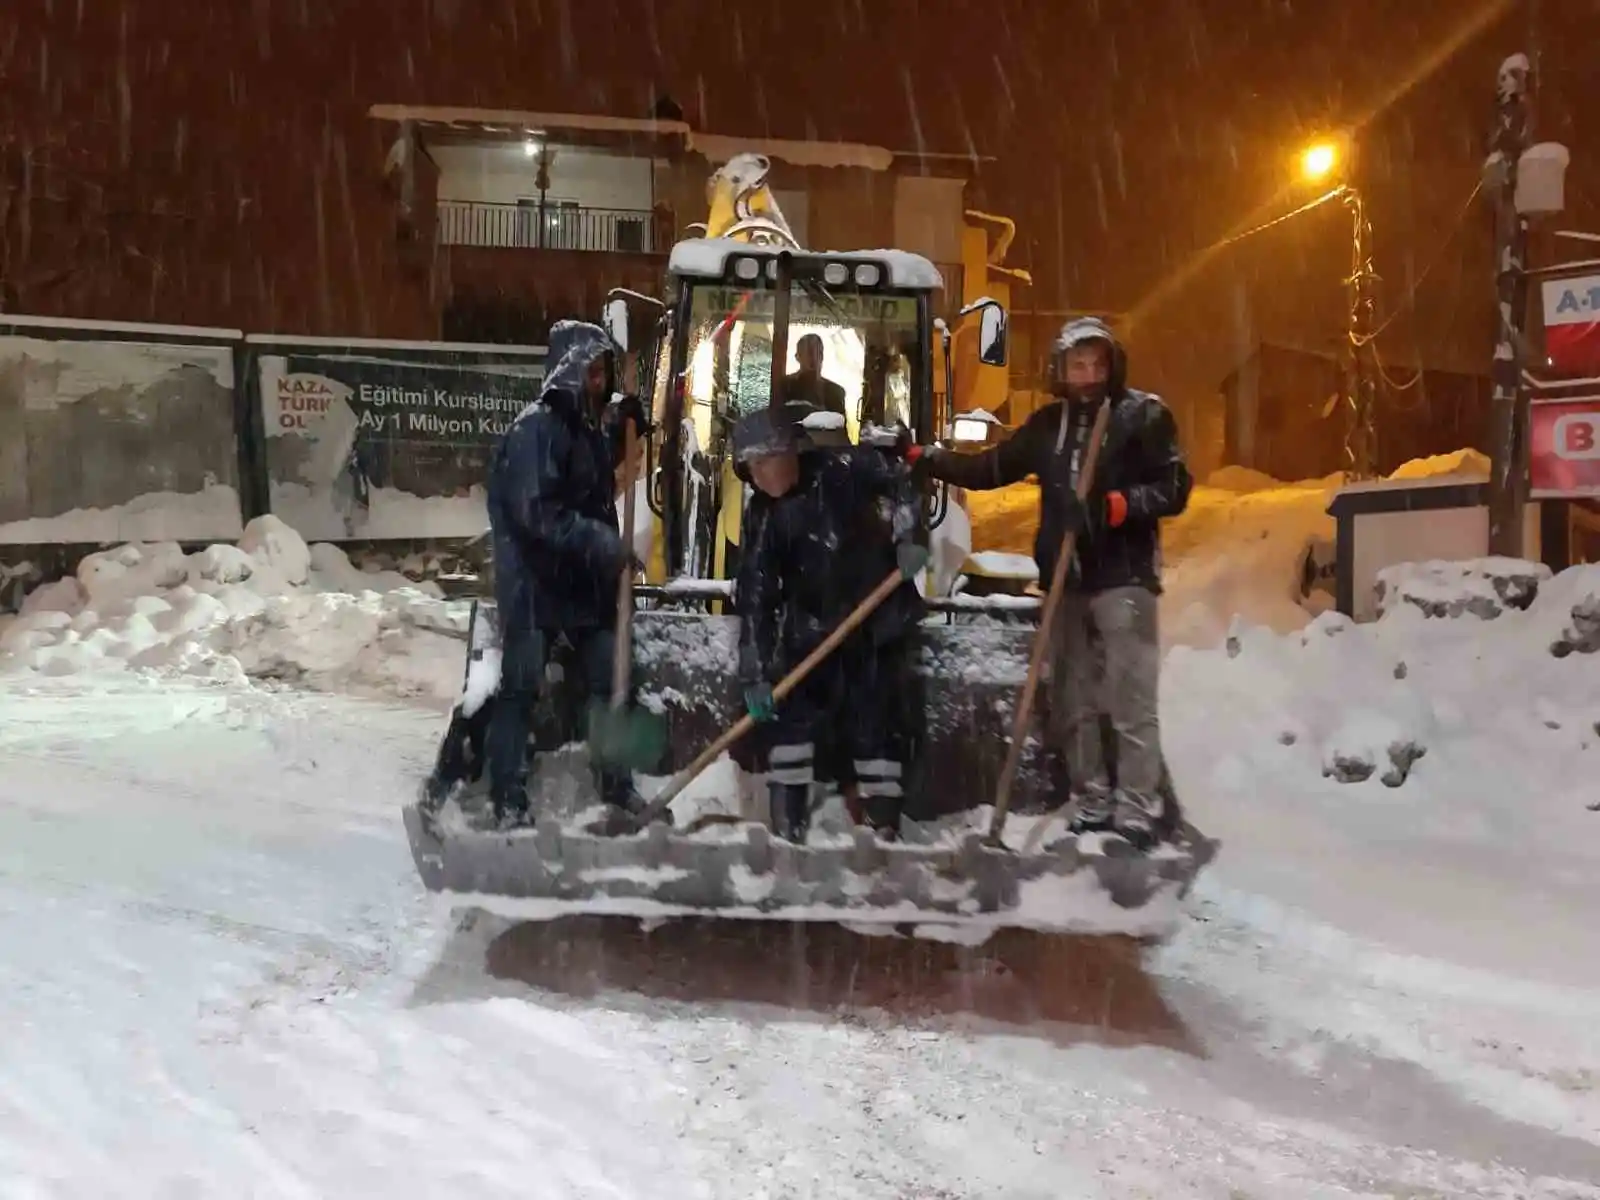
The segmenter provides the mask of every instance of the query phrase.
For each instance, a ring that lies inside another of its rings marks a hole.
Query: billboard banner
[[[277,344],[260,346],[255,363],[271,511],[311,541],[470,537],[487,528],[483,491],[489,454],[498,437],[541,389],[544,357],[539,350],[509,350],[499,355],[479,347],[456,352],[442,346],[365,344],[348,352]]]
[[[1600,395],[1552,400],[1534,400],[1529,407],[1529,493],[1532,498],[1561,498],[1600,497]]]
[[[1575,376],[1600,376],[1600,274],[1544,281],[1542,290],[1546,351],[1549,360],[1548,369],[1562,375]]]
[[[230,540],[241,534],[237,443],[234,423],[236,331],[71,321],[17,316],[0,318],[0,545]]]

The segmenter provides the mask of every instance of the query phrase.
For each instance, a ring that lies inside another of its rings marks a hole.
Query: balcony
[[[665,211],[596,208],[555,201],[547,202],[542,222],[537,202],[510,204],[469,201],[442,200],[437,203],[439,240],[441,245],[498,249],[527,249],[634,254],[665,254],[670,247],[672,219]]]

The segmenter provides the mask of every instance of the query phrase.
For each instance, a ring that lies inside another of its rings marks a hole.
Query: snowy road
[[[432,712],[370,702],[185,683],[0,680],[0,1197],[296,1197],[937,1198],[1486,1196],[1600,1197],[1600,1138],[1592,1025],[1596,994],[1404,959],[1276,906],[1219,863],[1183,936],[1122,982],[1149,1014],[1098,1046],[1063,1025],[1009,1025],[951,1014],[898,1026],[873,1012],[836,1012],[813,996],[784,1005],[694,1001],[669,987],[629,987],[631,936],[574,931],[565,947],[536,931],[461,930],[417,885],[395,811],[439,730]],[[574,959],[615,984],[591,996],[538,968]],[[675,969],[690,980],[707,969],[686,945]],[[746,945],[780,965],[788,951]],[[866,963],[896,951],[855,949]]]

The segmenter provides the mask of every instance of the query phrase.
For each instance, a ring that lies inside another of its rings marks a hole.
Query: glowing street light
[[[1294,212],[1298,213],[1337,198],[1352,213],[1351,272],[1344,282],[1349,290],[1350,303],[1345,360],[1347,405],[1349,421],[1346,443],[1346,456],[1351,473],[1359,480],[1371,477],[1375,453],[1375,430],[1376,384],[1369,364],[1374,310],[1373,286],[1376,278],[1371,259],[1371,233],[1361,192],[1349,179],[1349,166],[1342,161],[1345,147],[1335,140],[1320,140],[1305,147],[1298,156],[1299,175],[1304,182],[1316,185],[1332,183],[1331,189]]]
[[[1300,168],[1302,176],[1308,181],[1315,183],[1325,180],[1338,167],[1339,157],[1338,149],[1332,142],[1318,142],[1306,148],[1300,156]]]

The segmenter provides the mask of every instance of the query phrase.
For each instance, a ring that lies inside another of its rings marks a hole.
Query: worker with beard
[[[1111,831],[1144,850],[1171,833],[1177,822],[1176,803],[1167,793],[1158,719],[1160,551],[1159,522],[1185,510],[1193,482],[1182,458],[1174,416],[1157,396],[1127,386],[1127,355],[1109,327],[1096,318],[1068,321],[1056,340],[1051,365],[1051,390],[1059,399],[1035,412],[1009,439],[976,455],[913,445],[905,453],[921,473],[965,489],[990,490],[1038,476],[1041,509],[1034,554],[1042,579],[1051,579],[1064,535],[1075,533],[1075,551],[1057,617],[1051,665],[1050,738],[1064,765],[1068,822],[1072,832]],[[1102,402],[1111,406],[1088,500],[1080,501],[1076,489],[1095,418]],[[1108,748],[1102,737],[1101,718],[1108,719],[1112,734]]]

